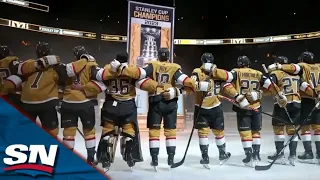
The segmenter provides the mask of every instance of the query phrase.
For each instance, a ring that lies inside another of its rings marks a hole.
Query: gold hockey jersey
[[[305,81],[313,87],[311,88],[313,88],[317,89],[320,85],[320,64],[309,64],[302,62],[303,63],[293,64],[283,64],[281,69],[287,73],[296,74],[300,75],[304,81]],[[315,97],[309,95],[304,92],[300,92],[302,98],[313,98]]]
[[[210,109],[219,106],[221,103],[217,96],[220,92],[221,84],[221,82],[217,81],[212,80],[214,79],[209,79],[209,81],[211,84],[211,88],[207,93],[206,97],[203,100],[201,107],[205,109]],[[200,81],[204,81],[208,79],[208,75],[207,75],[199,68],[197,68],[193,70],[191,78],[199,82]],[[200,106],[204,92],[198,91],[196,91],[195,94],[195,104],[196,106]]]
[[[305,93],[310,96],[313,96],[313,91],[310,85],[306,82],[304,82],[302,78],[298,75],[291,75],[285,72],[280,70],[277,70],[270,73],[270,76],[272,80],[286,96],[287,100],[288,103],[295,102],[300,103],[301,99],[299,91],[301,91]]]
[[[230,79],[231,83],[226,83],[223,88],[223,92],[227,94],[229,96],[234,97],[238,95],[238,94],[242,94],[244,95],[249,92],[258,91],[262,88],[269,90],[274,95],[278,92],[280,92],[280,88],[275,85],[274,87],[270,79],[266,78],[260,71],[249,68],[236,68],[231,71],[232,75],[232,79]],[[260,107],[260,100],[259,100],[249,105],[249,108],[252,108],[256,109]]]
[[[27,76],[23,86],[22,87],[21,101],[28,104],[39,104],[51,101],[51,100],[58,99],[58,84],[59,76],[54,67],[50,67],[50,68],[33,73],[32,74]]]
[[[75,83],[79,83],[83,86],[90,82],[91,80],[91,69],[97,67],[98,65],[94,59],[90,55],[91,59],[87,59],[83,58],[77,61],[70,63],[69,62],[66,66],[67,73],[68,77],[65,83],[65,86],[63,98],[63,102],[70,103],[84,103],[96,98],[96,95],[94,95],[89,98],[87,96],[83,91],[76,90],[72,89],[72,84]],[[98,85],[99,87],[99,84],[95,84]]]
[[[23,75],[27,75],[37,71],[36,67],[36,61],[34,60],[29,60],[22,62],[19,61],[17,57],[13,56],[8,56],[0,61],[0,77],[3,84],[2,88],[0,90],[0,95],[5,95],[9,93],[20,93],[21,88],[22,78]]]
[[[108,91],[107,93],[111,95],[114,98],[120,101],[124,101],[132,99],[136,97],[136,87],[149,92],[151,93],[155,93],[157,91],[158,83],[154,81],[151,79],[147,78],[139,80],[126,76],[122,75],[119,76],[118,74],[110,71],[110,65],[106,65],[103,69],[98,70],[92,75],[94,80],[93,80],[84,86],[83,87],[84,90],[87,95],[99,94],[98,93],[102,92],[102,89],[97,84],[98,83],[102,83],[98,81],[102,81]]]
[[[195,89],[195,80],[194,80],[190,78],[181,71],[181,66],[175,63],[167,62],[151,61],[148,65],[143,68],[135,67],[129,67],[124,69],[121,73],[121,75],[127,76],[132,78],[135,79],[141,79],[147,77],[148,77],[155,81],[159,84],[167,85],[171,85],[172,87],[176,87],[177,85],[189,87],[193,89]],[[163,88],[159,88],[157,92],[159,94],[163,92],[164,90]]]

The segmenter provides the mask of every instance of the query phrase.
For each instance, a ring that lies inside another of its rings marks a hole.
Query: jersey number
[[[220,83],[215,83],[214,82],[212,91],[208,92],[206,97],[209,97],[216,96],[220,93],[221,85]]]
[[[42,71],[38,71],[40,72],[37,72],[36,76],[33,82],[30,87],[33,89],[37,89],[39,85],[39,82],[42,76],[43,72]]]
[[[4,80],[10,76],[10,72],[9,69],[5,68],[0,68],[0,77],[3,81]]]
[[[122,79],[112,79],[114,80],[110,80],[110,87],[109,92],[112,94],[122,94],[122,95],[130,93],[129,92],[130,84],[128,80]]]
[[[317,77],[316,74],[317,73],[312,72],[310,73],[311,77],[311,80],[314,88],[320,85],[320,74],[319,72]]]
[[[245,94],[250,91],[250,88],[252,88],[252,91],[258,91],[259,89],[259,82],[254,80],[248,80],[244,79],[240,81],[240,94]]]
[[[283,86],[283,90],[284,94],[289,94],[298,93],[298,88],[299,90],[298,85],[299,79],[297,78],[283,78],[282,80]]]
[[[158,83],[169,83],[170,77],[170,75],[166,73],[156,73],[156,78]]]

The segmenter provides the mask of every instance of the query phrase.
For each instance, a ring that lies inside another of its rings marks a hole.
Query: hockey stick
[[[193,134],[195,129],[195,125],[197,122],[200,115],[200,112],[202,107],[203,101],[206,96],[208,93],[209,92],[205,92],[202,98],[199,106],[199,110],[196,116],[196,118],[191,131],[187,145],[184,155],[181,161],[177,162],[178,163],[173,163],[171,166],[171,168],[176,168],[182,165],[184,162],[186,158],[187,153],[192,139]]]
[[[266,64],[262,64],[262,66],[264,70],[267,75],[267,77],[271,82],[273,85],[274,90],[275,90],[279,97],[280,93],[275,86],[275,84],[270,77],[270,75],[265,65]],[[284,107],[282,107],[285,111],[287,115],[290,122],[290,123],[295,130],[296,128],[292,119],[290,116],[290,115],[285,105]],[[301,138],[298,132],[296,130],[295,135],[296,133],[300,141],[301,139]]]
[[[286,143],[282,149],[277,153],[275,158],[269,165],[261,166],[257,165],[255,166],[255,170],[260,171],[262,171],[270,169],[272,166],[277,160],[279,156],[293,140],[297,135],[297,133],[295,133]],[[319,108],[320,103],[319,101],[311,111],[308,116],[303,122],[297,130],[296,128],[296,132],[299,132],[304,125],[309,121],[310,121],[310,118],[314,110]]]
[[[238,107],[239,107],[238,103],[234,100],[224,96],[220,95],[218,95],[218,96],[219,99],[223,99],[229,102],[230,102],[234,105]],[[288,122],[284,120],[279,118],[275,117],[272,115],[268,113],[261,111],[262,114],[269,116],[273,118],[282,122],[286,123]],[[252,110],[257,112],[257,109],[250,109],[248,110]]]
[[[173,163],[171,166],[171,168],[176,168],[182,165],[184,162],[186,158],[187,153],[191,142],[192,138],[195,128],[195,126],[197,122],[200,115],[201,107],[202,109],[203,102],[205,98],[208,94],[208,90],[207,92],[203,92],[203,98],[202,96],[201,101],[199,105],[199,110],[194,121],[193,125],[189,138],[185,152],[183,157],[182,160],[176,163]],[[211,71],[209,75],[206,79],[207,81],[211,77],[212,73]]]

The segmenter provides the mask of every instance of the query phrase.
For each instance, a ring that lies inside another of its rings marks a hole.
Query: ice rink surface
[[[220,166],[218,159],[218,152],[212,133],[210,139],[209,153],[210,159],[210,170],[204,168],[199,163],[201,156],[199,148],[198,139],[196,131],[193,136],[185,163],[181,166],[175,169],[168,169],[164,135],[161,138],[161,146],[160,150],[158,172],[154,172],[153,167],[150,166],[151,159],[149,153],[149,149],[148,132],[141,132],[141,139],[144,162],[136,163],[132,173],[125,162],[121,158],[119,146],[117,150],[115,162],[111,167],[107,174],[114,180],[126,180],[130,179],[149,180],[161,180],[165,179],[182,180],[211,180],[215,179],[224,180],[286,180],[320,180],[320,166],[313,164],[304,164],[297,162],[295,167],[288,165],[274,165],[270,170],[264,171],[255,171],[253,168],[245,167],[241,161],[244,157],[244,153],[240,139],[237,131],[235,113],[225,113],[225,126],[227,151],[231,152],[232,156],[224,165]],[[261,144],[261,164],[267,164],[267,156],[272,155],[275,151],[271,122],[271,118],[263,115],[263,126]],[[175,158],[175,162],[180,161],[183,156],[191,130],[191,122],[188,122],[187,127],[184,131],[177,133],[177,146]],[[86,151],[83,138],[77,132],[76,145],[75,150],[86,157]],[[299,156],[303,151],[303,147],[301,142],[299,142],[297,153]],[[101,127],[97,126],[97,145],[101,132]],[[62,131],[58,135],[62,137]],[[78,128],[82,129],[80,123]],[[97,166],[101,169],[101,164]],[[285,153],[288,154],[288,148]],[[315,148],[313,142],[313,149]]]

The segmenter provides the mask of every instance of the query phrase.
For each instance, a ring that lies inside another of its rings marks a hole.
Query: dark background
[[[230,0],[225,0],[221,2],[209,1],[194,1],[176,0],[175,39],[206,39],[239,38],[258,37],[318,31],[320,27],[320,12],[317,8],[320,4],[315,1],[280,1],[244,1],[234,2]],[[93,0],[89,1],[59,0],[29,0],[50,6],[50,12],[48,13],[3,3],[0,3],[0,18],[3,18],[53,27],[93,32],[97,33],[97,38],[102,34],[127,35],[127,0],[112,1],[108,0],[101,1]],[[241,55],[247,55],[251,60],[253,68],[260,69],[262,63],[269,64],[273,62],[273,55],[283,55],[288,57],[292,62],[296,62],[298,55],[305,50],[313,51],[316,61],[320,52],[318,48],[320,44],[320,39],[263,44],[247,45],[194,46],[179,45],[174,47],[175,57],[174,61],[182,66],[184,72],[189,75],[193,69],[200,66],[200,57],[203,52],[213,52],[218,67],[229,70],[234,67],[237,57]],[[14,53],[22,60],[35,57],[35,51],[34,46],[37,41],[45,41],[50,43],[55,54],[59,55],[65,63],[73,60],[72,50],[74,46],[81,45],[85,46],[96,59],[101,66],[111,61],[119,51],[126,51],[126,43],[95,40],[54,35],[46,34],[0,26],[0,44],[10,46]],[[142,2],[168,6],[173,6],[173,1],[163,0],[138,0]],[[271,109],[270,98],[264,107]],[[230,110],[229,106],[226,110]]]

